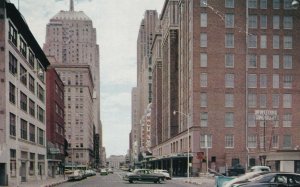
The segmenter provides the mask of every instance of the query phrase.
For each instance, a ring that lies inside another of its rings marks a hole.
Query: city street
[[[151,182],[135,182],[131,185],[128,181],[124,181],[122,178],[122,174],[123,176],[124,172],[115,172],[114,174],[110,174],[106,176],[100,176],[98,172],[96,176],[95,176],[79,181],[72,181],[61,184],[59,187],[83,187],[81,186],[90,187],[125,187],[134,186],[138,187],[142,186],[147,187],[149,186],[154,187],[162,186],[167,187],[192,187],[197,185],[185,183],[183,179],[177,179],[167,180],[159,184],[155,184]]]

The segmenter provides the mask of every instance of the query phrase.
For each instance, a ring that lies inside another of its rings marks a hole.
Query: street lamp
[[[189,175],[190,171],[189,170],[190,164],[189,160],[190,150],[189,134],[190,122],[190,116],[191,115],[187,114],[174,110],[173,113],[173,115],[177,115],[175,114],[178,113],[186,117],[187,117],[188,122],[187,127],[187,145],[188,143],[187,148],[188,148],[187,155],[187,177],[189,180]]]

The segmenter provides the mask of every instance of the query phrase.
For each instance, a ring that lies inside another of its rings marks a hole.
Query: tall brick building
[[[215,169],[223,173],[229,167],[239,164],[245,167],[255,165],[266,164],[272,166],[272,170],[280,170],[281,165],[288,164],[294,165],[292,171],[299,171],[300,166],[299,159],[300,129],[299,125],[300,119],[298,114],[300,97],[298,92],[299,84],[299,58],[297,54],[299,47],[299,11],[291,8],[291,1],[269,0],[250,0],[246,1],[222,0],[166,0],[160,18],[162,41],[160,49],[162,53],[162,81],[154,83],[154,92],[161,84],[162,90],[162,99],[160,103],[159,96],[153,96],[153,107],[162,106],[162,126],[155,132],[162,132],[162,142],[153,147],[153,167],[162,167],[171,171],[175,175],[186,175],[187,167],[187,151],[189,146],[191,169],[191,174],[196,175],[200,172],[206,172],[206,162],[209,168]],[[259,110],[276,112],[276,116],[271,120],[258,120],[256,113]],[[159,80],[158,76],[154,74],[153,80]],[[189,141],[187,137],[187,127],[189,127]],[[173,116],[173,110],[179,111]],[[152,51],[153,58],[157,51]],[[157,122],[153,126],[160,127]]]

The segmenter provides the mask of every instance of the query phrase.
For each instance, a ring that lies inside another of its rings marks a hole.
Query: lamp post
[[[188,122],[187,125],[187,145],[188,143],[187,147],[188,151],[187,149],[187,177],[189,180],[189,176],[190,170],[189,172],[190,162],[189,163],[190,148],[189,134],[190,122],[190,115],[188,114],[183,113],[179,111],[174,110],[173,113],[173,115],[177,115],[175,114],[178,113],[186,117],[187,117]]]

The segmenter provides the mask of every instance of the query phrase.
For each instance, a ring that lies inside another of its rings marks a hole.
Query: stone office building
[[[47,165],[46,158],[46,103],[45,83],[46,81],[45,72],[49,63],[45,55],[30,30],[23,17],[13,4],[4,0],[0,0],[0,84],[1,89],[0,94],[0,185],[18,186],[22,183],[30,181],[39,180],[45,177]]]

